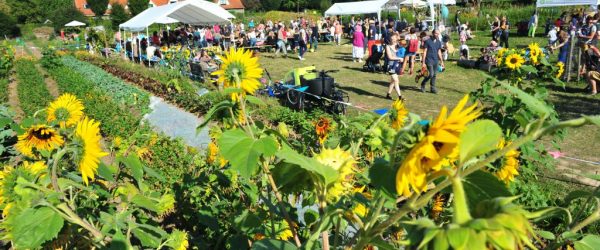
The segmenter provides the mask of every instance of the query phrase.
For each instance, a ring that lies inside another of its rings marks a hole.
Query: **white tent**
[[[129,31],[141,31],[145,29],[149,26],[160,21],[164,21],[166,17],[176,20],[182,23],[199,25],[202,24],[218,24],[229,23],[231,19],[235,18],[233,15],[220,6],[209,1],[186,1],[150,8],[146,10],[119,26],[122,29]]]
[[[567,6],[588,5],[598,5],[600,4],[600,0],[537,0],[536,6],[537,8],[546,7],[554,7]]]
[[[374,1],[365,1],[353,2],[335,3],[325,12],[325,16],[346,15],[371,14],[375,14],[375,13],[379,15],[383,7],[389,0],[376,0]]]
[[[166,16],[161,19],[157,20],[156,21],[155,23],[163,24],[167,24],[178,23],[179,21],[173,18],[171,18],[167,16]]]
[[[84,26],[87,24],[77,21],[72,21],[70,22],[66,24],[65,23],[65,27],[71,27]]]
[[[437,5],[456,5],[456,0],[427,0],[427,2]]]

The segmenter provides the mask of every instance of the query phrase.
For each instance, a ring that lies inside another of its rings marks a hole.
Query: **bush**
[[[8,86],[9,82],[7,78],[0,78],[0,104],[2,104],[8,102]]]
[[[127,21],[130,17],[126,10],[125,10],[124,6],[118,3],[114,3],[112,6],[110,17],[112,24],[112,28],[118,28],[120,24],[121,24]]]
[[[18,96],[20,101],[20,105],[22,109],[27,116],[31,116],[41,109],[45,108],[52,98],[47,89],[43,75],[38,71],[33,61],[27,60],[16,60],[15,70],[19,81],[18,84]]]

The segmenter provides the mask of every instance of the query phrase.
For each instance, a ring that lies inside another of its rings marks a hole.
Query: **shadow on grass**
[[[554,99],[553,102],[561,120],[578,118],[584,115],[596,115],[600,114],[600,99],[597,99],[597,97],[588,97],[576,95],[572,95],[564,93],[554,93],[553,95]]]
[[[377,94],[372,93],[359,88],[348,86],[340,86],[339,88],[345,91],[352,92],[358,95],[369,96],[380,98],[385,98],[385,96]]]

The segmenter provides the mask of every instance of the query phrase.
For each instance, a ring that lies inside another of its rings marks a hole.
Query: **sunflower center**
[[[510,62],[513,64],[516,64],[518,61],[518,59],[516,58],[511,58]]]
[[[54,113],[57,119],[57,120],[61,121],[65,121],[69,119],[70,117],[70,113],[66,108],[62,107],[57,109],[56,109],[55,113]]]
[[[45,128],[36,128],[32,130],[31,134],[38,139],[43,140],[47,140],[53,137],[54,135],[55,134],[51,131]]]

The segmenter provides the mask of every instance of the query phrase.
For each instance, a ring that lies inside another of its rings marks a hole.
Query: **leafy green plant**
[[[58,53],[56,49],[54,47],[50,46],[45,48],[42,51],[42,57],[40,61],[40,64],[44,67],[49,69],[54,68],[61,66],[62,66],[62,62],[60,58],[57,53]]]
[[[26,115],[31,116],[45,107],[50,102],[51,98],[50,94],[45,83],[44,76],[37,69],[34,61],[26,60],[16,60],[15,70],[19,83],[17,86],[19,101],[22,109]]]
[[[66,56],[62,58],[63,65],[69,68],[73,71],[85,76],[90,81],[94,83],[93,87],[112,97],[117,102],[127,106],[137,108],[144,114],[149,111],[148,104],[149,106],[149,94],[124,82],[120,79],[95,66],[85,62],[80,61],[72,57]]]
[[[2,78],[7,77],[9,72],[13,68],[15,59],[15,50],[7,41],[3,41],[1,45],[0,46],[0,78]]]

